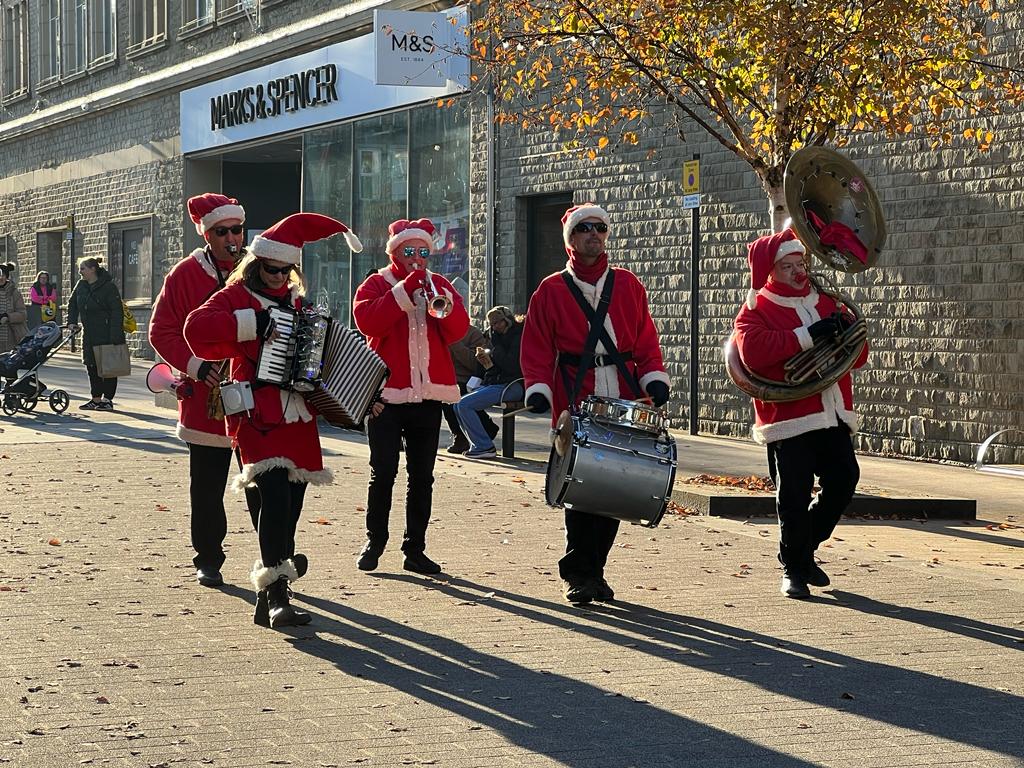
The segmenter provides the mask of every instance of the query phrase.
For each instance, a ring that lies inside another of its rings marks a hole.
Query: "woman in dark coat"
[[[125,344],[124,317],[120,294],[110,275],[100,264],[101,257],[90,257],[79,261],[80,280],[75,287],[69,300],[68,316],[69,324],[73,326],[81,325],[83,332],[82,347],[83,361],[88,370],[92,399],[79,407],[85,410],[113,410],[112,400],[117,390],[117,378],[101,378],[98,373],[94,352],[95,345]]]

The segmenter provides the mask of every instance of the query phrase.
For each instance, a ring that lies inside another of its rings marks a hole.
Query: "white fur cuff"
[[[407,313],[413,313],[415,306],[405,289],[404,282],[399,282],[390,290],[400,308]]]
[[[654,381],[661,381],[671,388],[671,381],[667,373],[663,371],[652,371],[639,378],[639,384],[646,393],[648,384]]]
[[[553,397],[551,387],[545,383],[539,382],[528,387],[524,394],[524,402],[529,400],[530,396],[534,394],[541,394],[548,400],[549,407],[553,407]]]
[[[242,342],[257,340],[257,332],[256,313],[254,309],[250,308],[234,310],[237,326],[237,341]]]
[[[801,350],[807,350],[814,346],[814,342],[806,327],[801,326],[793,330],[800,344]]]
[[[188,362],[186,368],[186,372],[188,376],[197,381],[199,377],[199,369],[204,361],[198,357],[192,356]]]

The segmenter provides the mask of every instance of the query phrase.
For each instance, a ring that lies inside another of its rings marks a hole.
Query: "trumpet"
[[[438,319],[442,319],[448,316],[452,312],[453,302],[449,297],[439,292],[433,282],[432,277],[428,271],[426,279],[423,282],[422,286],[427,305],[427,311],[430,316]]]

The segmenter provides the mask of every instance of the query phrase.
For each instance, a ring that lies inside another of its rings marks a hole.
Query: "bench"
[[[524,401],[513,401],[503,402],[499,406],[502,417],[501,426],[500,424],[502,445],[501,452],[503,458],[515,458],[515,413],[525,407]]]

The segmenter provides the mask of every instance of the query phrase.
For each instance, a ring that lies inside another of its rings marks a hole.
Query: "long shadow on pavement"
[[[293,634],[294,648],[330,662],[347,674],[386,685],[500,734],[510,743],[565,765],[581,768],[676,768],[681,765],[699,765],[705,768],[804,768],[813,764],[648,704],[559,674],[527,668],[502,657],[486,654],[453,640],[319,598],[304,596],[303,601],[321,611],[310,628],[315,635]],[[407,741],[416,737],[405,732],[398,738]]]
[[[188,449],[173,435],[173,427],[177,417],[164,417],[121,411],[114,412],[144,423],[137,426],[133,423],[106,419],[101,420],[75,415],[68,415],[37,411],[32,414],[21,414],[0,420],[0,426],[15,427],[39,432],[49,436],[63,437],[93,443],[116,441],[122,447],[138,449],[149,453],[166,454],[184,453]],[[149,427],[156,424],[158,428]]]
[[[1023,697],[888,664],[875,662],[709,620],[666,613],[650,607],[622,602],[585,610],[488,587],[461,579],[422,579],[409,575],[380,573],[378,578],[409,582],[433,588],[458,601],[475,601],[480,605],[638,651],[687,666],[743,680],[770,692],[905,729],[1014,756],[1024,753],[1024,737],[1013,713],[1024,711]],[[897,636],[880,638],[898,651],[901,642]],[[332,603],[319,602],[328,611]]]
[[[820,601],[826,605],[847,608],[860,612],[896,620],[905,621],[957,634],[1024,652],[1024,631],[1008,627],[941,612],[907,607],[879,601],[859,594],[832,589],[831,594],[839,603],[831,601]]]

